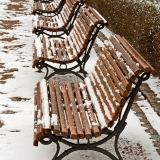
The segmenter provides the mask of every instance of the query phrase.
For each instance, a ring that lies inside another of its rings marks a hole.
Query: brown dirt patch
[[[2,75],[2,77],[0,79],[1,80],[5,80],[10,78],[14,78],[14,75],[12,74],[6,74]]]
[[[0,40],[9,42],[19,39],[17,38],[11,37],[13,38],[7,37],[9,38],[3,38]]]
[[[1,24],[0,24],[2,27],[2,29],[14,29],[14,27],[18,26],[19,23],[20,25],[20,21],[18,20],[1,20]]]
[[[20,130],[12,130],[9,132],[20,132]]]
[[[5,110],[7,111],[3,111],[2,114],[13,114],[17,113],[17,112],[10,110]]]
[[[11,97],[10,99],[13,101],[25,101],[30,100],[30,98],[26,98],[18,97]]]
[[[5,32],[0,32],[0,36],[2,36],[9,33]]]
[[[24,11],[25,10],[22,4],[10,4],[6,7],[8,7],[6,10],[12,11],[10,10],[14,11],[12,10],[17,11]]]
[[[16,68],[12,68],[10,69],[4,70],[5,73],[8,73],[18,71],[18,69]]]
[[[0,63],[0,68],[5,68],[4,65],[4,63]]]
[[[0,119],[0,129],[4,124]]]
[[[3,48],[8,50],[12,50],[15,49],[13,50],[21,48],[25,45],[14,45],[10,46],[4,46]],[[11,42],[13,40],[10,39],[9,41]],[[5,52],[5,51],[4,50],[4,52]],[[6,53],[7,53],[7,52],[6,51]]]
[[[0,84],[5,84],[7,82],[5,81],[0,81]]]

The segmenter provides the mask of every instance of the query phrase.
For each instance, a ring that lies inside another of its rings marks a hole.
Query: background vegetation
[[[149,3],[149,1],[143,0],[141,2],[137,0],[85,0],[88,5],[93,7],[99,11],[108,22],[109,26],[109,27],[113,32],[125,37],[137,50],[144,58],[148,60],[153,67],[160,73],[160,9],[159,11],[160,4],[158,5],[152,4],[154,3]],[[155,0],[151,0],[152,2]]]

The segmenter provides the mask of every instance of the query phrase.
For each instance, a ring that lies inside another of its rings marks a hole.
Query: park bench
[[[74,74],[80,78],[82,79],[86,76],[87,72],[85,70],[85,65],[90,55],[90,51],[92,48],[93,44],[100,29],[102,29],[107,22],[106,21],[96,10],[91,7],[87,7],[89,8],[81,8],[79,12],[79,14],[74,23],[74,26],[69,35],[62,39],[49,38],[46,36],[41,35],[36,38],[35,40],[34,47],[33,60],[32,66],[33,68],[37,67],[40,71],[42,68],[46,68],[46,73],[45,78],[48,79],[56,74],[64,74],[69,73]],[[58,64],[58,67],[54,65],[54,64]]]
[[[56,37],[61,38],[63,38],[63,35],[69,35],[69,34],[73,27],[73,25],[78,13],[79,13],[79,10],[84,3],[84,0],[67,0],[64,6],[59,14],[55,16],[49,16],[39,15],[35,15],[33,18],[33,26],[32,33],[35,33],[38,37],[40,34],[44,34],[46,35],[50,38]]]
[[[53,160],[60,160],[72,152],[79,150],[91,150],[99,152],[114,160],[123,160],[118,149],[118,140],[121,133],[124,129],[127,123],[126,120],[129,112],[136,96],[142,83],[149,78],[151,73],[154,77],[157,73],[154,69],[129,43],[126,39],[118,35],[112,35],[109,39],[102,51],[98,56],[98,59],[92,73],[81,82],[69,83],[71,82],[59,82],[52,79],[47,80],[43,79],[39,82],[37,84],[34,91],[34,101],[35,105],[34,116],[34,140],[33,145],[37,147],[39,141],[45,145],[51,144],[53,141],[57,147]],[[115,138],[114,144],[116,155],[98,146],[105,143],[113,137]],[[60,142],[70,147],[60,154],[59,155],[60,148]],[[87,142],[80,143],[84,138]],[[98,138],[103,137],[102,140]]]
[[[61,11],[67,0],[55,0],[51,1],[37,1],[33,3],[32,10],[32,14],[46,15],[50,14],[54,16],[55,15],[59,14]]]

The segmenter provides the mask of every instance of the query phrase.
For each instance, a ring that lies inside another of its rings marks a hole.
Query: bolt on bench
[[[47,72],[45,78],[48,79],[56,74],[64,74],[69,73],[74,74],[80,78],[82,79],[86,76],[87,72],[85,70],[85,65],[90,55],[90,51],[92,48],[93,44],[100,29],[102,29],[107,22],[104,19],[96,10],[90,7],[86,8],[81,8],[79,12],[79,14],[75,21],[73,29],[71,30],[70,34],[63,39],[59,39],[49,38],[45,36],[41,35],[35,39],[33,56],[32,65],[33,68],[37,67],[39,69],[46,68]],[[54,63],[59,65],[59,67],[55,67]],[[70,67],[69,64],[74,64]],[[49,74],[49,69],[52,70]],[[75,69],[79,69],[78,71]]]
[[[58,82],[51,79],[47,80],[43,79],[37,83],[34,93],[35,104],[34,119],[34,140],[33,145],[38,146],[39,140],[42,144],[47,145],[53,142],[58,147],[52,160],[59,160],[71,153],[78,150],[91,150],[99,152],[114,160],[123,160],[118,149],[118,140],[121,133],[124,129],[126,125],[126,120],[131,107],[143,81],[147,80],[152,73],[155,76],[157,72],[147,62],[128,42],[125,38],[121,38],[118,34],[110,37],[107,45],[98,56],[98,59],[92,73],[81,82],[77,83]],[[115,136],[114,148],[117,155],[114,155],[108,151],[98,146],[106,142]],[[59,155],[60,147],[60,142],[71,147],[60,154]],[[87,139],[87,143],[80,143],[80,139]],[[102,135],[106,136],[100,140],[96,140]],[[71,142],[72,139],[77,140],[77,143]],[[91,142],[90,139],[94,139],[94,142]]]
[[[49,16],[39,15],[35,15],[33,18],[33,26],[32,33],[34,33],[38,36],[41,34],[46,35],[50,38],[54,38],[55,37],[59,38],[63,38],[63,35],[69,35],[69,34],[73,27],[73,25],[78,13],[79,13],[79,9],[84,5],[84,0],[67,0],[62,9],[60,13],[55,16]]]

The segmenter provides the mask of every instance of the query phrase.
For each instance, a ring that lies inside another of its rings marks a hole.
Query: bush
[[[125,37],[137,50],[145,59],[149,61],[152,66],[160,73],[160,12],[158,7],[157,9],[153,3],[148,3],[145,1],[141,2],[133,0],[97,0],[99,1],[93,0],[85,0],[88,5],[93,7],[99,11],[104,17],[108,22],[109,26],[109,27],[113,32]]]

